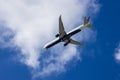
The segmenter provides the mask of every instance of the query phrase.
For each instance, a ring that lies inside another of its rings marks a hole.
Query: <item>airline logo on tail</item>
[[[85,17],[84,20],[84,25],[88,23],[90,19],[90,17]]]

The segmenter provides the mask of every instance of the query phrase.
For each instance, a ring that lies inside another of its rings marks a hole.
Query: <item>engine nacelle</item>
[[[59,37],[59,34],[56,34],[55,37]]]
[[[66,46],[70,43],[70,40],[69,40],[63,45]]]
[[[69,43],[65,43],[64,46],[67,46],[68,44]]]

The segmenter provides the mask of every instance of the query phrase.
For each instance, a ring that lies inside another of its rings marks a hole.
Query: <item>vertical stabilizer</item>
[[[90,17],[84,17],[84,25],[88,23],[90,19]]]
[[[93,28],[93,25],[88,21],[90,21],[90,17],[84,17],[84,25],[85,26],[81,27],[81,31],[82,30],[87,27],[88,28]]]

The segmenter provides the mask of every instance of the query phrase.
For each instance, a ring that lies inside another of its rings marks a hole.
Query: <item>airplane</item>
[[[84,24],[81,25],[70,31],[66,33],[64,27],[61,16],[60,14],[59,19],[59,34],[55,34],[57,35],[55,37],[57,38],[48,43],[44,45],[44,48],[47,49],[55,45],[60,42],[65,42],[64,45],[65,46],[67,46],[69,43],[82,46],[85,45],[83,43],[75,41],[76,40],[71,39],[71,35],[72,36],[86,28],[90,28],[94,27],[90,24],[89,19],[90,21],[90,17],[84,17]]]

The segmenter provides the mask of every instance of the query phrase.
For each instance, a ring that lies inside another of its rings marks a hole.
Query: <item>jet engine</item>
[[[70,41],[69,40],[63,45],[66,46],[68,45]]]
[[[56,34],[55,37],[59,37],[59,34]]]
[[[69,43],[65,43],[64,46],[67,46],[68,44]]]

